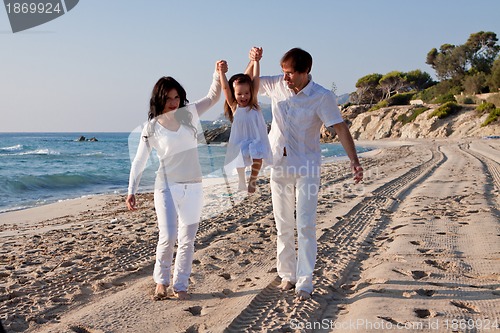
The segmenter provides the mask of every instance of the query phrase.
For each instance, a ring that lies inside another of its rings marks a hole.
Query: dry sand
[[[278,281],[275,266],[275,235],[268,179],[260,177],[260,194],[237,200],[233,209],[208,211],[199,229],[190,287],[191,301],[180,301],[173,298],[161,301],[151,300],[154,284],[151,278],[157,234],[151,193],[138,196],[141,209],[135,212],[126,211],[123,196],[98,196],[69,201],[18,212],[0,214],[0,318],[9,332],[258,332],[346,331],[369,332],[490,332],[498,329],[500,317],[500,140],[465,139],[458,141],[440,141],[436,140],[360,142],[382,148],[361,158],[366,172],[363,184],[353,185],[347,161],[324,165],[318,211],[318,257],[314,278],[315,290],[310,300],[297,302],[292,291],[282,292],[277,289]],[[216,197],[217,185],[211,185],[207,195]]]

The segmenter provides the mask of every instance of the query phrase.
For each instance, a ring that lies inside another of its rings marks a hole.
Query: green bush
[[[402,94],[397,94],[389,98],[389,102],[388,100],[389,105],[408,105],[411,99],[413,98],[414,94],[415,93],[400,93]]]
[[[496,109],[490,111],[488,116],[487,118],[481,126],[483,127],[488,125],[491,123],[495,122],[499,119],[500,115],[500,108],[496,108]]]
[[[497,107],[492,103],[482,103],[475,109],[478,114],[481,115],[485,113],[487,113],[495,109]]]
[[[416,95],[415,99],[420,99],[427,103],[430,103],[437,98],[442,95],[448,94],[457,95],[461,94],[461,86],[457,85],[450,81],[442,81],[437,84],[426,89],[420,92]]]
[[[481,104],[482,100],[472,95],[460,95],[456,97],[457,103],[462,104]]]
[[[413,110],[412,109],[412,114],[408,119],[409,122],[413,122],[416,118],[418,116],[422,113],[430,109],[427,107],[420,107]]]
[[[460,110],[461,108],[459,105],[453,102],[447,102],[439,107],[427,117],[429,119],[435,116],[439,118],[440,119],[442,119],[454,114]]]
[[[456,103],[457,102],[455,98],[453,93],[450,92],[439,96],[432,100],[432,103],[439,104],[447,103],[448,102],[452,102]]]
[[[387,100],[383,100],[379,102],[378,103],[368,110],[369,111],[373,111],[377,110],[381,108],[388,107],[389,105],[388,101]]]
[[[411,114],[410,115],[404,114],[398,116],[397,121],[401,122],[404,125],[414,121],[419,115],[428,110],[430,109],[426,107],[419,107],[410,110]]]

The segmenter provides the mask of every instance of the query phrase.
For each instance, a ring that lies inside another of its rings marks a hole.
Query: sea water
[[[129,150],[129,133],[0,133],[0,212],[23,209],[63,200],[98,194],[124,194],[127,190],[131,159],[135,153],[135,148]],[[211,145],[200,145],[199,150],[200,161],[204,177],[220,177],[226,149],[225,144],[215,144]],[[150,163],[141,180],[141,191],[153,189],[155,172],[158,162],[153,154]],[[321,151],[324,159],[335,157],[346,156],[341,144],[321,144]],[[95,137],[98,141],[77,141],[81,135],[87,139]],[[359,152],[368,150],[357,146]]]

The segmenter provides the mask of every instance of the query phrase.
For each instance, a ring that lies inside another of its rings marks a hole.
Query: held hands
[[[220,60],[216,62],[216,71],[221,74],[223,74],[227,72],[228,70],[228,66],[226,61],[224,60]]]
[[[262,47],[254,47],[250,50],[249,55],[249,59],[252,61],[260,61],[262,57],[263,53],[263,51]]]

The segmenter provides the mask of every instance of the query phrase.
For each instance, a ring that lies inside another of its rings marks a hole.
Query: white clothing
[[[197,140],[192,129],[182,124],[177,131],[172,131],[165,128],[155,118],[146,123],[141,132],[141,139],[134,159],[131,166],[128,191],[128,194],[134,194],[137,192],[141,177],[149,157],[153,148],[155,149],[160,163],[155,183],[155,189],[163,188],[169,183],[200,182],[202,177],[197,148]],[[179,112],[188,111],[192,116],[192,124],[198,129],[198,134],[203,133],[201,127],[199,116],[206,111],[216,103],[220,97],[221,89],[218,73],[214,73],[212,83],[208,95],[204,98],[181,109],[174,111]]]
[[[296,290],[303,290],[311,294],[313,288],[312,277],[315,265],[317,249],[316,232],[316,213],[320,180],[319,175],[303,176],[295,174],[283,174],[277,169],[272,168],[271,173],[271,189],[273,208],[277,231],[277,271],[282,280],[296,284]],[[295,250],[295,227],[297,227],[298,243],[298,254]],[[294,215],[296,209],[296,220]]]
[[[191,221],[199,221],[203,204],[202,183],[195,183],[193,184],[175,184],[163,189],[156,189],[154,193],[155,209],[157,213],[159,236],[156,252],[156,258],[153,275],[154,281],[159,284],[170,285],[170,275],[176,239],[178,243],[176,259],[173,276],[173,287],[175,291],[186,291],[188,287],[189,277],[191,273],[192,262],[194,251],[194,241],[199,224]]]
[[[321,161],[321,155],[319,135],[322,124],[328,127],[343,121],[335,96],[332,92],[313,82],[310,75],[310,82],[297,94],[289,88],[282,76],[268,76],[260,77],[260,87],[259,91],[271,98],[273,119],[269,137],[270,142],[273,153],[273,165],[279,165],[283,157],[283,151],[286,146],[288,166],[295,169],[297,173],[317,172],[313,169],[319,169]]]
[[[267,126],[261,111],[255,109],[250,107],[238,107],[235,112],[228,143],[225,161],[226,171],[227,174],[232,174],[232,170],[236,168],[243,168],[252,165],[254,159],[263,159],[264,165],[270,165],[272,162],[272,154],[267,131]]]
[[[159,233],[153,277],[155,282],[166,285],[170,285],[170,273],[173,257],[175,241],[177,237],[178,245],[173,280],[173,288],[177,291],[187,291],[194,250],[194,241],[200,220],[203,203],[202,185],[201,181],[202,176],[197,147],[197,139],[192,128],[181,124],[177,131],[171,131],[161,125],[156,118],[146,123],[142,130],[137,152],[131,166],[128,194],[136,194],[141,177],[153,148],[155,149],[160,163],[155,182],[154,200],[158,223]],[[198,134],[203,133],[201,127],[199,116],[217,102],[220,97],[221,91],[220,81],[218,73],[214,73],[208,96],[175,112],[188,112],[192,117],[192,124],[198,129]]]
[[[311,294],[313,288],[312,277],[315,265],[317,249],[316,230],[316,216],[318,193],[320,182],[320,173],[321,155],[319,138],[321,125],[331,126],[343,121],[334,94],[330,91],[313,82],[309,75],[310,82],[297,94],[288,87],[282,76],[260,77],[260,91],[271,98],[273,119],[269,136],[271,146],[273,153],[273,168],[271,172],[271,186],[274,218],[276,222],[277,233],[277,271],[282,280],[295,283],[296,291],[302,290]],[[297,228],[298,250],[296,255],[294,229]]]

